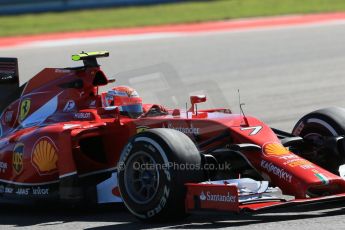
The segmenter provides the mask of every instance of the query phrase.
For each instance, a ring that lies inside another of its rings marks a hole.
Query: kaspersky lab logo
[[[223,195],[219,194],[213,194],[209,191],[206,192],[206,194],[203,190],[199,196],[199,199],[202,201],[222,202],[231,203],[236,203],[237,201],[237,196],[233,195],[230,194],[230,192],[226,192],[228,193]]]

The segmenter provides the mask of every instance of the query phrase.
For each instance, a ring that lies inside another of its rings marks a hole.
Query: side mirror
[[[207,97],[204,95],[193,95],[195,96],[190,96],[190,100],[192,105],[190,109],[189,108],[189,112],[195,113],[194,112],[198,113],[197,112],[197,109],[194,107],[196,107],[195,105],[199,103],[202,103],[207,101]]]
[[[97,113],[100,115],[110,115],[114,117],[115,119],[115,123],[116,121],[120,122],[120,111],[118,107],[116,106],[111,106],[107,107],[103,107],[97,108]]]

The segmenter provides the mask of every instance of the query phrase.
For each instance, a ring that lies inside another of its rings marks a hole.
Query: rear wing
[[[0,58],[0,114],[4,108],[10,103],[18,97],[19,87],[19,81],[18,62],[17,58]]]
[[[83,52],[79,54],[76,54],[72,55],[72,60],[74,61],[78,61],[82,60],[84,64],[85,67],[99,67],[99,65],[97,61],[97,58],[105,57],[109,57],[109,52],[107,51],[97,51],[95,52]]]

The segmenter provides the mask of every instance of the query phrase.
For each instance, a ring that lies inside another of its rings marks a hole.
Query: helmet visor
[[[142,113],[143,111],[142,105],[140,104],[135,104],[131,105],[127,105],[121,106],[119,108],[121,112],[136,113]]]

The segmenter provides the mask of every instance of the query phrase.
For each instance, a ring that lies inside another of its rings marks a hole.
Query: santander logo
[[[199,196],[199,197],[201,201],[206,201],[221,202],[232,203],[236,203],[237,201],[237,196],[231,195],[228,191],[226,195],[216,194],[211,193],[210,191],[206,191],[206,194],[203,190]]]
[[[199,197],[201,199],[199,200],[205,201],[206,199],[206,197],[203,191],[202,191]]]

